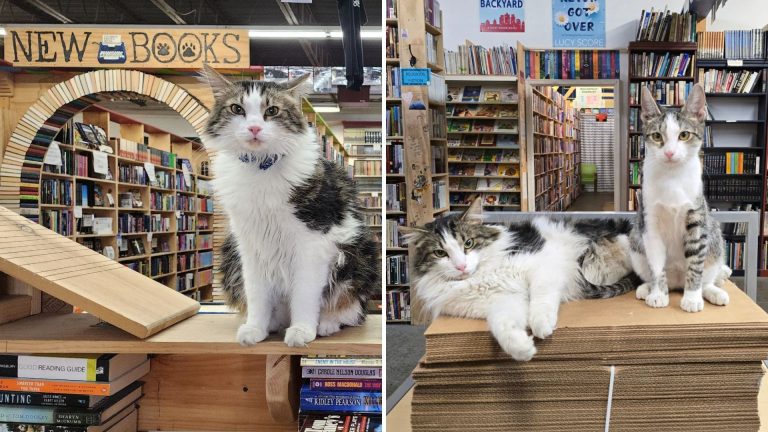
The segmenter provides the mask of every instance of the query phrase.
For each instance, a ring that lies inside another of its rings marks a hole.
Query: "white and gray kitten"
[[[683,108],[678,111],[665,109],[657,105],[649,90],[644,87],[641,95],[643,131],[646,153],[643,163],[642,189],[635,227],[632,233],[632,259],[634,271],[646,282],[637,289],[636,296],[652,307],[666,307],[669,302],[668,287],[685,289],[680,307],[687,312],[700,312],[704,306],[703,298],[715,305],[727,305],[730,296],[720,287],[731,271],[724,263],[723,242],[719,223],[711,217],[703,191],[702,172],[699,154],[703,139],[707,110],[704,90],[698,83],[693,89]]]
[[[509,226],[482,224],[481,202],[478,198],[464,214],[441,217],[422,227],[401,229],[415,248],[413,259],[415,293],[434,317],[440,314],[487,320],[491,331],[503,350],[517,360],[528,361],[536,354],[533,338],[527,331],[528,327],[534,336],[543,339],[551,335],[556,326],[560,303],[577,299],[614,297],[634,289],[641,282],[632,271],[629,256],[629,234],[632,226],[628,220],[558,220],[539,216],[530,221],[510,224]],[[615,280],[619,282],[606,285],[603,280]]]
[[[203,73],[214,92],[215,102],[206,127],[204,145],[217,152],[213,161],[215,191],[229,219],[230,234],[222,250],[223,284],[231,305],[246,312],[246,322],[238,328],[237,339],[243,345],[254,344],[266,338],[270,332],[285,329],[284,342],[290,346],[303,346],[317,337],[336,333],[343,326],[359,325],[364,321],[367,301],[380,286],[377,246],[359,214],[355,185],[342,168],[323,158],[314,130],[308,125],[301,108],[302,86],[306,76],[284,84],[256,81],[230,82],[207,65]]]

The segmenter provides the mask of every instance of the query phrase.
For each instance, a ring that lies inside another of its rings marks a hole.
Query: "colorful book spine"
[[[0,378],[0,391],[26,392],[47,393],[55,393],[85,395],[95,395],[100,396],[109,395],[112,390],[110,383],[71,381],[61,381],[30,379],[8,378]]]
[[[356,391],[382,391],[382,382],[379,380],[354,380],[332,379],[310,379],[309,384],[310,388],[314,390]]]
[[[380,392],[344,392],[320,391],[311,389],[308,385],[304,385],[301,390],[300,395],[300,406],[302,412],[310,412],[314,411],[327,412],[348,412],[371,413],[381,413],[382,407],[382,396]]]
[[[74,411],[53,407],[17,406],[0,406],[0,422],[11,423],[25,423],[55,425],[71,425],[84,426],[99,425],[102,421],[100,412]]]
[[[352,379],[382,379],[382,367],[343,367],[315,366],[304,366],[302,369],[302,378],[329,378]]]
[[[25,392],[4,391],[0,391],[0,406],[5,405],[19,405],[42,406],[62,407],[85,408],[89,407],[91,401],[91,397],[87,395],[80,395],[47,393]]]

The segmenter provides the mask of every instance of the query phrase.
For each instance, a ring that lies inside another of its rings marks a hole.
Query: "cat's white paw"
[[[243,346],[248,346],[253,345],[264,340],[268,336],[269,332],[261,327],[246,324],[242,324],[238,329],[237,334],[237,339],[239,343]]]
[[[536,353],[533,337],[527,334],[525,331],[515,327],[502,332],[497,332],[497,341],[502,349],[514,359],[518,361],[530,361]]]
[[[659,290],[649,292],[645,298],[646,304],[651,307],[658,308],[667,307],[669,303],[669,295]]]
[[[335,333],[339,331],[341,327],[339,322],[334,320],[321,320],[318,327],[317,334],[319,336],[327,336]]]
[[[295,325],[286,329],[284,340],[285,344],[291,347],[303,347],[316,338],[316,330],[303,325]]]
[[[681,309],[687,312],[693,313],[702,311],[704,307],[704,301],[700,290],[695,291],[687,290],[684,294],[680,304]]]
[[[643,283],[643,284],[639,286],[636,290],[636,298],[639,300],[645,300],[649,294],[650,292],[650,285],[647,283]]]
[[[536,338],[544,339],[550,336],[554,331],[556,327],[557,316],[548,316],[553,314],[542,313],[530,316],[529,323],[530,330]]]
[[[724,290],[713,285],[703,287],[703,297],[709,302],[715,305],[719,305],[723,306],[729,304],[729,297],[728,293]]]

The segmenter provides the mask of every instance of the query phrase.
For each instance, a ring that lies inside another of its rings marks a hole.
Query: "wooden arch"
[[[24,196],[39,196],[39,177],[42,166],[42,157],[39,152],[45,149],[64,123],[77,113],[100,101],[99,94],[106,93],[129,93],[142,95],[164,103],[177,112],[193,126],[197,133],[201,134],[208,116],[208,109],[197,99],[180,86],[152,75],[133,70],[98,70],[82,74],[57,84],[46,91],[22,116],[10,137],[0,167],[0,205],[20,214],[35,214],[40,210],[21,204]]]

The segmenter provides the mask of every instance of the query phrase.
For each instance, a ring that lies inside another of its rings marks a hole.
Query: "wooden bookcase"
[[[173,134],[94,104],[82,113],[82,123],[97,125],[106,132],[113,153],[106,156],[111,178],[103,179],[89,174],[78,176],[78,155],[89,157],[88,164],[93,164],[93,154],[97,152],[77,143],[60,144],[61,149],[74,155],[73,173],[62,174],[41,170],[40,175],[40,223],[44,225],[48,215],[67,215],[71,227],[65,236],[100,252],[111,246],[117,261],[149,277],[198,301],[211,301],[213,294],[213,204],[209,182],[211,177],[200,174],[199,167],[208,157],[201,144]],[[120,155],[121,145],[127,145],[129,141],[133,144],[146,144],[149,148],[175,154],[177,162],[183,159],[189,160],[192,168],[187,187],[182,187],[178,180],[185,175],[180,165],[166,166],[154,164],[155,173],[167,175],[168,183],[163,185],[152,185],[146,182],[143,169],[146,161]],[[109,233],[90,233],[77,227],[78,213],[111,219],[112,229]],[[44,183],[55,183],[60,187],[68,187],[71,198],[69,203],[52,203],[44,193]],[[130,232],[121,232],[119,220],[128,217],[150,218],[150,226]],[[103,206],[93,206],[92,199],[84,198],[89,202],[78,201],[78,189],[84,185],[91,191],[97,186],[101,187]],[[134,169],[141,173],[141,179],[120,176],[120,168]],[[125,207],[120,201],[120,193],[140,197],[140,202],[136,201]],[[203,254],[212,258],[210,264],[200,264],[200,258]],[[131,250],[133,242],[139,242],[144,253]],[[165,205],[152,203],[153,196],[165,200]],[[120,254],[120,242],[128,245],[126,253]],[[183,284],[185,279],[190,279],[192,287],[186,288]],[[153,226],[152,221],[161,222],[158,226]],[[113,203],[109,201],[107,194],[112,195]],[[182,221],[188,221],[187,225],[180,226]]]
[[[554,90],[552,86],[540,85],[531,87],[531,93],[528,136],[533,162],[532,174],[534,178],[534,185],[532,194],[534,198],[531,202],[534,211],[564,211],[574,202],[581,192],[579,165],[581,161],[580,122],[579,113],[565,97]]]
[[[449,187],[451,210],[458,211],[465,210],[476,196],[482,196],[484,211],[521,211],[527,199],[525,176],[526,168],[525,148],[521,144],[521,138],[525,133],[524,121],[520,121],[519,100],[521,93],[516,76],[472,75],[453,75],[445,77],[449,95],[454,88],[461,92],[468,87],[481,87],[478,101],[465,101],[459,93],[456,100],[447,101],[447,120]],[[515,96],[512,101],[486,100],[486,92],[490,92],[488,97],[494,99],[495,94],[500,96],[506,90],[514,90]],[[493,126],[495,130],[488,132],[475,131],[476,122]],[[496,127],[501,122],[508,123],[515,128],[499,132]],[[471,126],[469,131],[457,131],[456,124],[468,122]],[[477,171],[485,167],[483,174]],[[508,144],[500,144],[502,140]]]
[[[325,158],[334,162],[346,170],[351,177],[352,171],[349,158],[349,153],[342,140],[339,139],[320,114],[315,111],[314,107],[310,104],[308,100],[304,99],[302,107],[305,116],[310,126],[314,127],[317,134],[318,140],[322,146],[322,153]]]
[[[386,302],[388,308],[398,304],[397,320],[389,313],[387,322],[425,323],[428,319],[422,311],[406,277],[393,284],[388,274],[390,260],[406,261],[411,252],[400,240],[397,231],[397,225],[417,226],[425,224],[449,210],[447,190],[448,182],[446,138],[440,127],[433,122],[433,115],[441,120],[445,118],[445,99],[438,96],[443,93],[442,84],[443,61],[442,30],[438,24],[442,22],[441,13],[433,0],[395,0],[394,15],[388,14],[386,23],[397,37],[397,47],[391,55],[387,55],[387,66],[404,69],[409,67],[430,68],[432,72],[432,92],[427,86],[401,86],[399,96],[391,93],[391,88],[387,89],[386,102],[388,119],[386,179],[387,183],[386,230],[384,234],[386,243],[386,256],[384,271],[387,278],[387,299],[392,295],[399,295],[403,303]],[[401,166],[393,173],[391,156],[394,148],[399,148]],[[435,198],[435,184],[441,182],[444,186],[442,200]],[[392,197],[393,185],[398,185],[399,196]],[[412,109],[412,102],[419,102],[423,109]],[[389,204],[393,200],[398,200],[402,205],[396,208]],[[435,208],[435,202],[447,203],[441,208]],[[414,66],[410,64],[411,53],[416,60]],[[441,162],[435,158],[441,151],[443,156]],[[394,123],[400,123],[399,127],[392,127]],[[428,51],[432,52],[428,61]],[[405,34],[407,38],[399,37]]]
[[[628,99],[629,107],[627,121],[627,156],[627,183],[628,187],[627,210],[634,211],[637,207],[637,192],[641,190],[641,168],[644,155],[641,151],[633,151],[633,145],[636,150],[642,145],[642,123],[640,117],[640,86],[658,83],[665,86],[682,85],[695,82],[696,58],[697,46],[695,42],[662,42],[636,41],[629,44],[629,74]],[[633,60],[633,56],[648,55],[652,54],[658,56],[673,56],[685,54],[692,56],[691,63],[684,76],[649,76],[636,69]],[[682,104],[670,104],[667,106],[679,108]]]
[[[768,116],[768,60],[740,60],[734,61],[711,59],[702,59],[697,61],[696,81],[705,86],[708,106],[711,118],[707,122],[707,141],[709,145],[702,148],[704,163],[704,182],[710,207],[725,210],[738,206],[743,210],[748,205],[752,211],[760,211],[761,227],[765,224],[766,198],[766,142],[767,138],[766,123]],[[727,93],[717,88],[707,88],[706,71],[739,72],[756,72],[760,74],[754,89],[751,93]],[[730,154],[742,154],[746,157],[758,160],[755,173],[741,174],[725,174],[724,169],[708,170],[707,162],[713,159],[725,158]],[[726,255],[729,265],[733,264],[728,256],[739,250],[743,256],[745,241],[744,235],[733,233],[728,225],[724,229],[723,235],[726,242]],[[765,232],[761,231],[759,237],[759,276],[768,276],[768,245]],[[732,193],[727,196],[713,196],[712,189],[720,183],[737,190],[747,187],[754,191]],[[743,270],[734,270],[734,275],[743,275]],[[729,182],[739,184],[729,186]],[[742,138],[751,137],[748,141]]]

